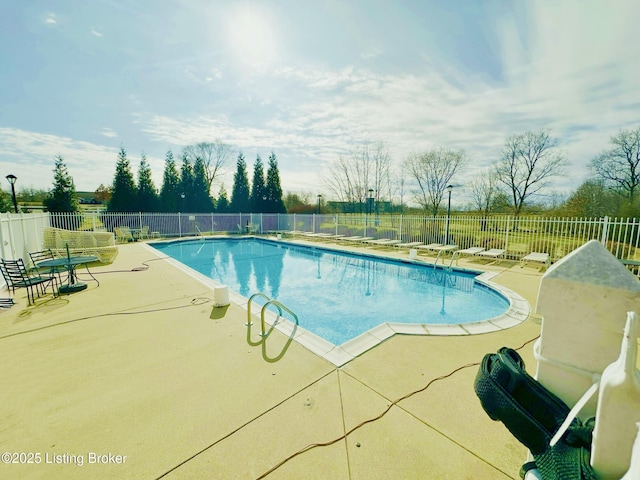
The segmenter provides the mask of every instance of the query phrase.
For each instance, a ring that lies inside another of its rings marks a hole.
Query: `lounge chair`
[[[536,262],[543,263],[546,268],[550,265],[550,256],[548,253],[538,252],[532,252],[527,255],[521,258],[520,263],[521,268],[525,266],[529,262]]]
[[[628,270],[637,275],[640,275],[640,262],[639,260],[627,259],[621,259],[621,263],[626,266]]]
[[[36,275],[30,276],[22,259],[14,260],[3,260],[0,261],[0,270],[4,278],[8,288],[15,294],[15,288],[26,288],[27,292],[28,304],[32,306],[35,302],[35,295],[39,297],[41,293],[45,295],[46,289],[45,284],[51,284],[54,297],[56,294],[58,284],[56,275]]]
[[[376,240],[370,240],[366,242],[374,247],[378,247],[393,246],[396,244],[400,243],[400,240],[388,239],[380,239]]]
[[[341,241],[350,242],[358,242],[360,241],[365,237],[361,236],[350,236],[348,237],[344,237],[340,239]]]
[[[497,262],[499,263],[504,258],[506,251],[505,249],[491,249],[487,250],[481,251],[475,254],[477,256],[496,259],[491,263]]]
[[[414,249],[420,246],[424,245],[423,242],[415,241],[413,242],[400,243],[393,245],[397,248],[410,248],[408,249],[414,248]]]
[[[450,267],[455,260],[457,266],[458,261],[461,256],[466,255],[473,256],[478,254],[481,252],[485,251],[485,247],[472,247],[465,249],[457,250],[453,252],[450,264]]]
[[[68,252],[73,255],[85,256],[92,255],[97,256],[100,262],[105,264],[112,263],[118,254],[118,248],[115,241],[114,233],[109,232],[91,231],[73,231],[49,227],[45,227],[43,231],[43,249],[50,248],[56,257],[66,256]]]
[[[437,247],[441,247],[444,245],[440,243],[431,243],[431,244],[416,246],[417,249],[426,251],[435,252]]]

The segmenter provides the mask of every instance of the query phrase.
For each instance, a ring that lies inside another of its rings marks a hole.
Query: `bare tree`
[[[563,154],[558,148],[558,141],[550,136],[549,131],[541,130],[536,132],[530,131],[521,134],[508,137],[503,148],[502,157],[495,165],[496,178],[506,186],[511,196],[515,216],[519,215],[527,199],[548,185],[551,178],[562,174],[567,163]]]
[[[184,152],[189,160],[193,163],[199,158],[203,161],[205,169],[205,173],[209,191],[213,182],[219,175],[226,164],[231,154],[231,145],[222,142],[216,138],[215,142],[201,142],[193,145],[189,145],[184,148]]]
[[[406,171],[403,169],[401,165],[399,169],[398,167],[393,174],[393,178],[391,180],[391,198],[398,198],[398,202],[400,209],[400,213],[402,213],[404,209],[406,191],[407,185]]]
[[[466,162],[466,156],[463,150],[456,151],[444,148],[430,150],[421,154],[412,154],[405,159],[404,165],[412,178],[416,181],[418,189],[414,191],[414,199],[423,209],[429,211],[436,217],[447,186],[451,183],[453,177]]]
[[[390,196],[390,183],[391,157],[384,142],[377,142],[370,145],[368,144],[353,150],[349,156],[342,155],[332,164],[328,173],[324,179],[325,186],[335,197],[339,201],[356,208],[361,212],[364,210],[369,194],[369,189],[373,193],[376,204]]]
[[[640,185],[640,126],[634,130],[622,130],[616,135],[611,137],[610,143],[613,145],[613,149],[603,152],[591,161],[591,167],[594,173],[608,184],[623,191],[631,203]]]
[[[494,171],[483,171],[472,179],[469,184],[471,192],[471,196],[474,208],[485,215],[489,214],[497,195],[500,191],[498,185],[498,181]]]

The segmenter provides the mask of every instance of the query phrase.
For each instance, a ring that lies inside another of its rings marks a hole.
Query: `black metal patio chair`
[[[22,259],[12,260],[6,260],[2,259],[0,263],[0,270],[8,286],[14,295],[16,288],[27,288],[28,305],[33,305],[35,302],[35,296],[39,296],[46,293],[46,285],[51,284],[54,297],[56,294],[58,284],[56,275],[40,275],[30,276]]]
[[[38,275],[43,273],[49,275],[57,275],[59,284],[62,284],[62,274],[67,272],[67,268],[63,266],[45,267],[38,267],[37,263],[47,260],[52,260],[56,258],[51,249],[47,249],[37,252],[29,252],[28,254],[31,260],[32,266],[29,272],[34,275]]]

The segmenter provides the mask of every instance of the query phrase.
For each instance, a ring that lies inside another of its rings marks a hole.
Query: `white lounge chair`
[[[485,247],[471,247],[466,249],[457,250],[453,252],[451,260],[450,265],[455,261],[457,266],[460,256],[467,255],[471,256],[476,255],[483,251],[485,251]]]
[[[550,256],[548,253],[538,252],[532,252],[527,255],[521,258],[520,264],[521,268],[525,266],[528,262],[536,262],[543,263],[546,268],[550,265]]]
[[[416,248],[419,246],[424,245],[423,242],[416,241],[414,242],[400,243],[393,245],[397,248]]]
[[[491,249],[487,250],[481,251],[475,254],[477,256],[490,258],[494,258],[498,263],[504,258],[506,250],[504,249]]]
[[[430,244],[417,246],[416,248],[420,250],[430,251],[434,252],[437,247],[441,247],[444,245],[440,243],[432,243]]]
[[[361,236],[350,236],[348,237],[344,237],[340,239],[341,241],[350,242],[354,242],[359,241],[365,237]]]
[[[365,242],[375,247],[378,247],[393,246],[401,242],[399,241],[401,240],[387,239],[380,239],[376,240],[371,240],[367,242]]]

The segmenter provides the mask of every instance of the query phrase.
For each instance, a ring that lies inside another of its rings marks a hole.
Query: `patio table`
[[[37,263],[37,268],[43,268],[64,267],[69,272],[67,285],[61,285],[59,289],[59,293],[72,293],[87,289],[87,284],[83,282],[78,281],[75,271],[77,266],[98,261],[98,256],[87,255],[85,256],[71,256],[42,261]],[[90,276],[96,281],[99,287],[99,283],[87,268]]]

